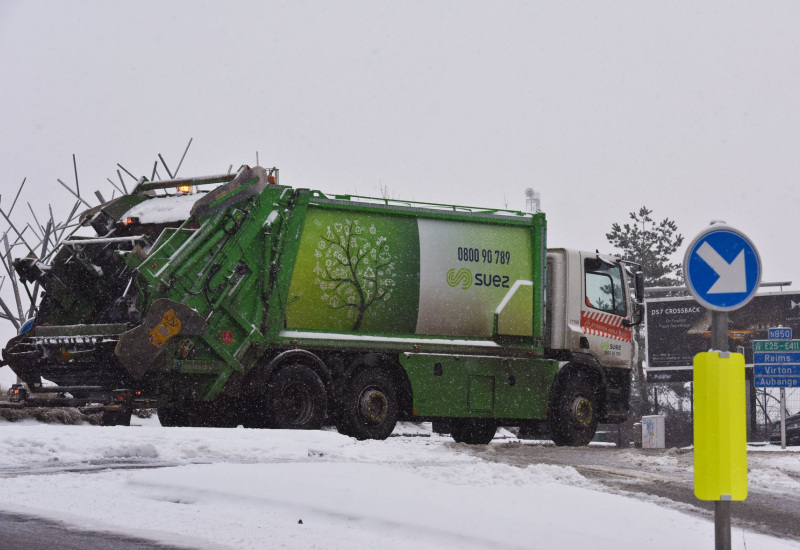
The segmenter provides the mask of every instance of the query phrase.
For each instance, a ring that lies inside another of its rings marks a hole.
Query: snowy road
[[[652,501],[655,497],[663,505],[688,512],[713,521],[714,503],[697,500],[694,495],[693,482],[693,455],[690,449],[619,449],[615,447],[558,448],[551,445],[511,442],[484,447],[470,447],[467,452],[482,459],[522,467],[539,464],[572,466],[585,478],[600,483],[612,492]],[[749,478],[748,497],[744,502],[731,503],[732,524],[747,529],[800,541],[800,454],[793,452],[778,452],[777,447],[751,447],[748,453]]]
[[[18,549],[31,550],[105,550],[109,548],[116,550],[154,550],[153,540],[139,539],[116,535],[112,533],[104,533],[78,530],[57,522],[39,518],[0,513],[0,537],[3,550],[14,550]],[[184,550],[178,547],[158,545],[157,550]]]
[[[690,476],[683,455],[665,453],[655,457],[632,451],[598,448],[565,450],[544,446],[496,441],[488,447],[467,447],[439,437],[394,437],[382,442],[358,442],[332,431],[304,432],[160,427],[154,418],[131,428],[0,423],[0,510],[46,518],[81,529],[121,534],[188,548],[209,549],[346,549],[368,545],[389,549],[534,549],[538,548],[661,549],[713,547],[713,524],[693,506],[642,495],[644,488],[681,486]],[[798,543],[759,534],[747,526],[734,528],[734,548],[767,549],[800,548]],[[763,485],[765,494],[780,495],[798,487],[776,467],[753,470],[750,487]],[[778,459],[793,463],[799,455],[772,453]],[[578,469],[564,463],[574,460]],[[649,467],[636,462],[646,459]]]

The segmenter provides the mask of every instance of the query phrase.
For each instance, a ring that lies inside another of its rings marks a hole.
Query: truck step
[[[17,409],[21,408],[38,407],[82,407],[89,404],[110,404],[114,403],[113,395],[108,397],[76,398],[48,398],[28,397],[22,400],[7,402],[0,402],[0,408],[13,408]]]
[[[57,394],[83,392],[95,392],[110,391],[109,389],[101,386],[39,386],[30,388],[31,393],[55,393]]]

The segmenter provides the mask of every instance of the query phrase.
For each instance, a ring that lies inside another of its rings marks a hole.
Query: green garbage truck
[[[546,248],[545,214],[331,194],[279,184],[279,170],[244,166],[234,174],[150,182],[143,178],[132,192],[82,213],[81,227],[46,258],[30,256],[13,261],[21,281],[34,289],[35,315],[3,349],[3,359],[24,383],[12,387],[12,407],[71,406],[102,411],[105,424],[129,424],[132,409],[156,408],[162,425],[306,429],[335,425],[340,432],[363,440],[388,438],[398,420],[433,422],[462,443],[488,443],[499,426],[517,426],[528,432],[547,434],[558,445],[585,445],[593,438],[598,422],[620,422],[627,418],[632,366],[638,354],[631,328],[641,321],[642,276],[637,265],[598,253]]]

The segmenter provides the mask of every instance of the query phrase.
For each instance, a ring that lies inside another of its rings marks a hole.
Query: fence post
[[[654,386],[654,414],[657,415],[659,414],[658,401],[658,390],[657,386]]]
[[[767,391],[766,386],[763,390],[763,402],[764,424],[764,432],[765,442],[769,442],[769,431],[767,411]]]

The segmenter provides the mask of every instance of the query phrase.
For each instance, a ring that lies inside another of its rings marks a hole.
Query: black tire
[[[164,427],[182,427],[189,426],[189,421],[188,416],[183,409],[177,408],[167,408],[159,407],[157,410],[157,414],[160,424]]]
[[[215,402],[207,405],[195,412],[197,425],[201,426],[217,428],[236,428],[239,424],[239,416],[235,410],[225,405],[224,403]]]
[[[450,434],[456,442],[461,443],[480,445],[486,445],[490,443],[494,437],[497,429],[497,425],[493,420],[487,419],[455,419],[451,421]]]
[[[282,368],[271,377],[263,393],[262,409],[255,412],[255,426],[276,429],[302,429],[309,430],[321,428],[326,417],[327,403],[326,391],[323,382],[315,372],[304,365],[294,364]]]
[[[450,435],[451,431],[451,422],[448,420],[438,420],[432,422],[432,432],[441,435]]]
[[[356,374],[347,385],[342,400],[338,430],[342,433],[363,440],[367,439],[384,440],[390,436],[394,429],[399,415],[399,405],[395,385],[389,376],[379,369],[369,369]]]
[[[120,411],[103,411],[101,421],[101,426],[130,426],[132,411],[131,409],[125,409]]]
[[[557,446],[586,446],[593,438],[597,429],[598,417],[598,403],[597,388],[584,373],[574,373],[555,397],[555,401],[551,404],[550,425],[551,438]]]
[[[165,408],[158,408],[157,412],[159,421],[163,427],[201,427],[232,428],[238,426],[238,420],[233,412],[224,408],[217,403],[201,403],[188,406]]]

